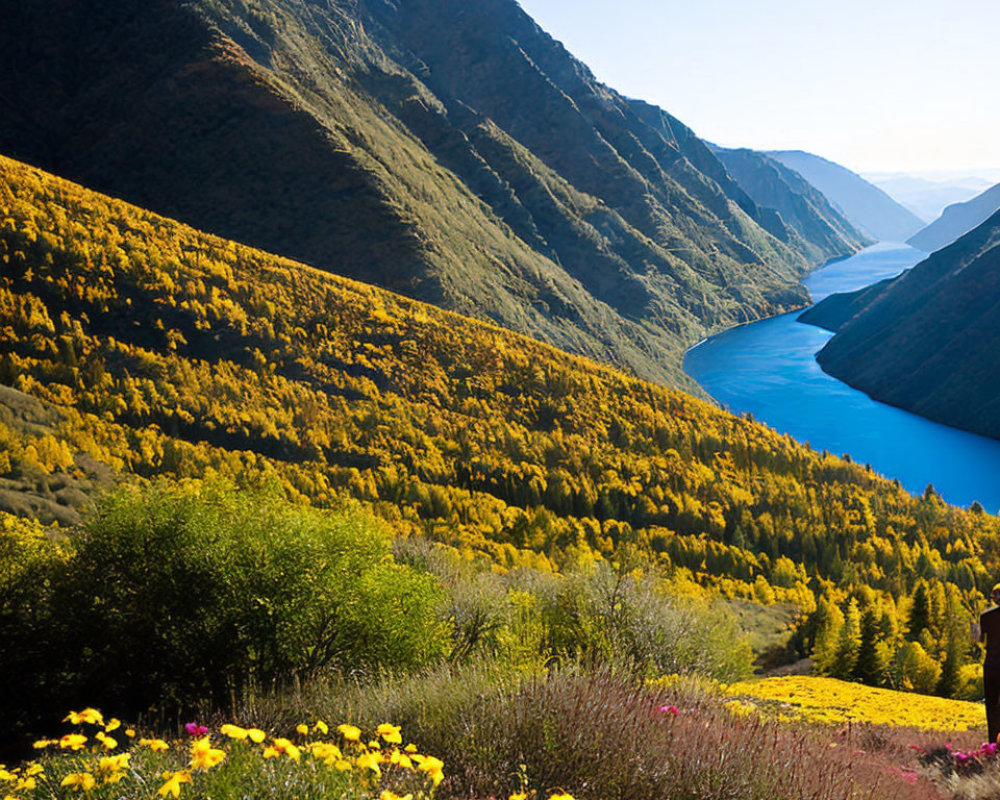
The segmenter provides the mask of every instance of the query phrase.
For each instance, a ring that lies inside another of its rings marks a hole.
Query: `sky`
[[[704,138],[723,146],[807,150],[859,172],[927,174],[977,174],[1000,168],[1000,103],[996,103],[996,80],[1000,72],[1000,3],[995,0],[842,0],[610,0],[518,0],[526,12],[593,70],[598,79],[625,95],[660,105]]]

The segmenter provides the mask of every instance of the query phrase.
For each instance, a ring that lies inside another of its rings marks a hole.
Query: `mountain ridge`
[[[940,216],[910,238],[907,243],[926,252],[934,252],[950,244],[984,222],[1000,208],[1000,184],[996,184],[967,201],[951,204],[944,209]]]
[[[816,356],[822,369],[879,400],[943,423],[1000,439],[1000,403],[995,392],[1000,380],[994,357],[998,343],[995,331],[1000,328],[1000,211],[982,224],[896,278],[851,294],[830,296],[802,317],[837,332]]]
[[[797,172],[821,192],[856,225],[881,241],[903,241],[925,225],[921,219],[891,198],[886,192],[839,164],[807,152],[796,150],[792,151],[765,151],[767,155],[779,161]]]
[[[665,111],[621,96],[601,83],[510,0],[491,0],[474,8],[455,2],[307,4],[231,0],[153,1],[140,10],[128,2],[42,0],[16,8],[0,36],[0,93],[21,111],[0,122],[0,151],[208,230],[515,329],[664,382],[695,388],[679,368],[683,349],[711,331],[805,305],[808,295],[798,281],[811,259],[764,228],[775,223],[734,181],[704,143]]]

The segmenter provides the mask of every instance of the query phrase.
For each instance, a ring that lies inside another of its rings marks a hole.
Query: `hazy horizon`
[[[705,138],[722,146],[805,150],[862,173],[993,175],[1000,181],[1000,112],[992,102],[992,79],[1000,67],[1000,55],[991,39],[1000,27],[1000,6],[977,0],[960,0],[948,8],[923,0],[881,0],[876,7],[861,0],[847,0],[837,5],[795,3],[790,0],[704,0],[696,4],[665,4],[644,0],[519,0],[525,11],[594,71],[597,78],[622,93],[660,105]]]

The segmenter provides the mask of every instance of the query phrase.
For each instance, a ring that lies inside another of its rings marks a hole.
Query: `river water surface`
[[[849,454],[856,462],[867,463],[884,476],[898,479],[908,491],[920,494],[929,483],[950,503],[966,506],[977,499],[989,512],[1000,512],[1000,442],[945,426],[878,402],[821,371],[814,357],[833,334],[795,320],[801,312],[793,313],[731,329],[696,346],[686,354],[684,369],[713,397],[734,413],[749,412],[758,420],[820,450]],[[904,245],[881,243],[817,271],[804,282],[817,302],[831,293],[857,289],[896,274],[926,257],[926,253]]]

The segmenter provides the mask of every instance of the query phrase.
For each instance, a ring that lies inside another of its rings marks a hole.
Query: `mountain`
[[[981,224],[1000,208],[1000,184],[997,184],[968,201],[949,205],[936,220],[910,238],[907,243],[924,251],[931,252],[941,249]]]
[[[873,242],[831,205],[823,194],[792,169],[763,153],[748,149],[729,149],[714,147],[714,152],[740,186],[760,208],[777,211],[781,221],[790,230],[785,242],[797,238],[793,246],[798,250],[806,252],[812,261],[821,262],[855,251]],[[779,226],[774,224],[775,234],[780,237]]]
[[[884,191],[891,197],[927,223],[937,219],[948,205],[968,200],[991,186],[994,181],[975,176],[931,177],[901,173],[866,173],[861,176]]]
[[[802,318],[838,331],[816,357],[823,370],[878,399],[935,420],[1000,439],[1000,372],[996,360],[1000,339],[1000,211],[983,224],[894,279],[850,295],[833,295]]]
[[[931,494],[917,499],[862,465],[812,450],[773,430],[677,391],[658,386],[507,330],[215,237],[0,156],[0,511],[72,525],[100,486],[137,478],[200,479],[208,475],[254,484],[262,479],[296,500],[323,507],[362,500],[403,535],[426,537],[508,570],[524,565],[546,569],[613,558],[620,544],[640,549],[657,565],[739,598],[763,597],[813,608],[813,592],[830,580],[840,598],[863,585],[868,593],[910,593],[932,563],[941,584],[988,587],[998,567],[997,518],[947,507]],[[0,543],[10,526],[0,512]]]
[[[808,295],[797,279],[816,262],[814,246],[800,242],[743,191],[705,144],[669,113],[608,89],[510,0],[442,0],[303,2],[291,0],[154,0],[142,4],[121,0],[40,0],[10,7],[0,31],[0,151],[205,229],[529,334],[561,347],[628,368],[646,378],[691,386],[679,367],[684,348],[708,332],[803,305]]]
[[[801,151],[771,151],[766,153],[797,172],[825,195],[828,200],[841,210],[851,222],[879,240],[884,241],[903,242],[925,224],[918,217],[895,201],[883,191],[844,167],[815,155]]]

